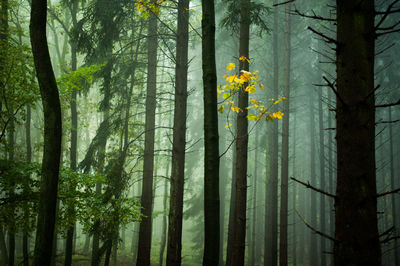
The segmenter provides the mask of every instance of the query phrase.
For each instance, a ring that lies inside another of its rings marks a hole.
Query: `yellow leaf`
[[[224,114],[224,107],[225,109],[224,105],[220,105],[219,109],[218,107],[218,112],[222,114],[223,112]]]
[[[282,97],[277,100],[273,102],[275,103],[273,103],[274,105],[280,102],[285,99],[286,99],[286,97]]]
[[[282,119],[283,115],[283,113],[279,111],[278,111],[276,112],[275,112],[271,114],[272,118],[281,119]]]
[[[243,56],[239,57],[240,62],[241,61],[245,61],[246,60],[249,64],[250,62],[250,60],[244,56]]]
[[[231,63],[230,62],[226,68],[226,70],[230,71],[231,70],[235,68],[235,64]]]
[[[240,79],[242,79],[246,82],[248,82],[249,81],[251,77],[251,73],[247,71],[243,70],[241,71],[242,73],[240,77]]]
[[[226,77],[226,80],[231,83],[237,78],[237,75],[236,74]]]
[[[265,89],[263,84],[259,83],[261,84],[259,84],[260,88],[264,90]]]
[[[250,85],[246,87],[245,90],[247,92],[251,94],[257,91],[256,90],[256,89],[254,85]]]
[[[231,107],[232,111],[237,112],[238,113],[243,111],[239,108],[240,107],[235,106],[233,106]]]
[[[247,119],[251,121],[252,120],[257,120],[257,116],[253,114],[249,114],[248,116],[247,114]]]
[[[225,125],[225,128],[230,128],[228,127],[232,126],[231,122],[230,124]]]

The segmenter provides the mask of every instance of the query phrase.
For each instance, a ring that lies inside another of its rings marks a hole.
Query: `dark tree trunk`
[[[337,1],[337,40],[338,44],[336,52],[337,80],[337,91],[338,95],[336,112],[337,126],[336,134],[337,146],[337,184],[335,204],[336,215],[335,230],[334,265],[381,265],[381,254],[377,221],[376,173],[375,162],[375,120],[374,67],[375,34],[374,29],[374,0],[354,1]]]
[[[265,191],[265,209],[264,256],[264,266],[276,266],[278,261],[277,257],[278,255],[278,240],[277,242],[278,232],[277,228],[278,226],[278,121],[277,121],[269,125],[269,131],[268,154],[267,156],[269,164],[268,171],[269,176],[267,179]],[[274,7],[273,38],[273,79],[272,98],[277,99],[278,97],[279,70],[278,55],[278,7]],[[278,0],[274,0],[274,4],[276,4]]]
[[[244,265],[245,253],[246,227],[247,185],[247,167],[248,145],[248,121],[247,119],[248,93],[244,90],[248,84],[245,83],[239,92],[238,101],[238,107],[242,110],[237,116],[236,139],[236,172],[234,177],[235,179],[235,201],[232,234],[233,243],[231,253],[227,253],[226,266],[236,265]],[[249,38],[250,24],[249,7],[250,1],[246,0],[240,0],[240,22],[239,57],[249,58]],[[249,64],[247,60],[241,60],[240,63],[239,71],[249,71]]]
[[[77,92],[75,88],[72,92],[70,104],[71,118],[71,135],[70,158],[70,168],[75,171],[77,167],[77,155],[78,125],[77,100]],[[64,265],[69,266],[72,264],[73,242],[73,238],[74,234],[75,226],[70,227],[72,228],[68,228],[67,233],[65,253],[65,260]],[[77,71],[77,55],[76,46],[71,39],[71,71]],[[78,1],[76,0],[72,2],[71,14],[73,27],[75,28],[77,24],[77,17]],[[70,206],[68,210],[69,216],[75,216],[75,211],[74,206]],[[71,189],[75,190],[75,186]]]
[[[38,210],[38,216],[34,257],[33,265],[50,265],[52,250],[52,246],[55,224],[56,204],[61,148],[61,136],[62,132],[61,119],[61,111],[58,90],[51,63],[46,36],[47,0],[32,0],[31,12],[30,31],[31,42],[36,72],[38,79],[42,100],[44,116],[44,150],[42,164],[40,194]]]
[[[285,53],[284,54],[284,59],[283,96],[287,98],[283,103],[283,112],[284,114],[282,126],[282,141],[281,164],[281,192],[280,215],[280,244],[279,261],[281,266],[286,266],[288,263],[288,241],[287,237],[288,217],[288,181],[289,159],[289,120],[290,80],[290,48],[291,42],[290,36],[291,32],[290,25],[290,5],[287,5],[285,9],[284,44]]]
[[[154,151],[155,114],[156,106],[157,54],[157,16],[151,12],[149,20],[148,32],[147,42],[148,40],[148,57],[147,80],[146,110],[145,131],[145,143],[144,152],[143,173],[142,194],[141,199],[142,213],[145,216],[140,223],[137,264],[139,266],[150,266],[151,237],[152,233],[152,212],[153,190]]]
[[[215,21],[214,0],[202,0],[202,63],[204,92],[203,96],[204,102],[204,147],[205,151],[204,156],[204,228],[205,236],[204,245],[203,266],[217,266],[219,262],[220,227],[219,188],[219,147],[217,101],[216,95],[217,91],[217,81],[215,59]]]
[[[323,100],[322,95],[322,91],[320,88],[318,91],[318,106],[319,128],[319,150],[320,172],[320,184],[319,188],[326,192],[325,175],[325,144],[324,135],[325,131],[324,124],[324,115],[322,103]],[[321,193],[320,196],[320,226],[319,230],[322,232],[326,232],[326,222],[325,199],[325,195]],[[326,238],[322,237],[320,239],[320,250],[321,266],[326,266]]]
[[[166,265],[181,265],[182,233],[183,196],[184,192],[184,185],[186,133],[187,88],[188,56],[188,36],[189,14],[189,0],[178,0],[178,12],[176,48],[175,90],[175,94],[173,136],[172,159],[171,185],[170,190],[170,207],[169,214],[168,235],[167,256]]]

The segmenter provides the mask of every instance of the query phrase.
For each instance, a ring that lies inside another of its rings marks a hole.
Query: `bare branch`
[[[335,22],[336,20],[337,19],[326,18],[318,15],[312,10],[310,11],[314,14],[312,15],[308,15],[299,11],[295,6],[294,14],[296,14],[302,17],[318,20],[325,21]]]
[[[327,234],[317,230],[314,228],[309,224],[307,222],[300,214],[297,210],[295,210],[297,214],[304,224],[315,233],[322,236],[323,237],[324,237],[334,242],[335,242],[339,241],[331,236],[327,235]]]
[[[278,3],[273,5],[274,7],[287,4],[290,3],[297,1],[295,0],[290,0],[280,3]]]
[[[291,177],[291,179],[305,186],[306,187],[311,189],[315,191],[330,197],[335,198],[336,198],[336,195],[330,193],[314,187],[309,184],[308,182],[306,183],[297,179],[293,177]]]
[[[397,102],[388,104],[376,105],[375,108],[392,107],[390,106],[393,106],[400,105],[400,98]]]
[[[337,42],[338,41],[334,39],[316,30],[309,26],[306,28],[309,29],[309,30],[323,38],[327,43],[331,43],[338,44]]]
[[[400,192],[400,188],[397,188],[397,189],[381,193],[377,194],[376,196],[377,198],[391,194]]]

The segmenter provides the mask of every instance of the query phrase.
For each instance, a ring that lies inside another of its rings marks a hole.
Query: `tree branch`
[[[397,189],[381,193],[377,194],[376,196],[377,198],[391,194],[400,192],[400,188],[397,188]]]
[[[327,43],[331,43],[338,44],[337,40],[334,39],[312,28],[313,27],[308,26],[307,29],[318,35],[324,39]]]
[[[307,222],[300,214],[297,210],[295,210],[297,214],[304,224],[315,233],[322,236],[323,237],[324,237],[334,242],[337,242],[338,240],[328,235],[327,234],[317,230],[314,228],[309,224]]]
[[[305,186],[306,187],[311,189],[315,191],[330,197],[335,198],[336,198],[336,195],[330,193],[314,187],[309,184],[308,182],[306,183],[297,179],[293,177],[291,177],[291,179]]]

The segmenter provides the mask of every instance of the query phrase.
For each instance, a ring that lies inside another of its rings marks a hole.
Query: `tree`
[[[203,81],[204,95],[203,93],[204,109],[204,231],[205,233],[203,263],[204,266],[217,266],[219,262],[219,237],[220,233],[219,214],[219,147],[217,103],[217,81],[215,59],[215,21],[214,0],[202,0],[202,59]]]
[[[59,171],[61,147],[61,137],[62,127],[60,101],[56,82],[51,63],[46,36],[47,0],[32,0],[30,27],[30,33],[33,56],[42,99],[44,118],[44,148],[42,164],[40,192],[37,227],[34,256],[34,265],[50,265],[52,250],[52,245],[55,223],[55,216]]]
[[[283,103],[283,110],[284,114],[282,126],[282,141],[281,164],[281,192],[280,215],[280,241],[279,262],[281,266],[286,266],[288,263],[287,253],[288,243],[287,237],[288,217],[288,187],[289,153],[289,114],[290,84],[290,58],[291,40],[290,36],[291,32],[290,25],[290,5],[287,5],[285,9],[284,43],[284,67],[283,90],[283,95],[286,99]]]
[[[147,53],[148,57],[147,74],[146,114],[145,129],[145,144],[144,151],[143,174],[141,204],[143,208],[143,213],[144,217],[140,223],[138,250],[138,255],[136,264],[145,266],[150,264],[151,237],[152,231],[152,215],[153,193],[153,181],[154,159],[154,143],[155,121],[156,99],[157,63],[157,52],[158,42],[157,29],[158,21],[155,13],[151,10],[150,14],[148,28],[147,45],[148,49]]]
[[[335,203],[336,216],[335,227],[334,265],[380,265],[381,255],[377,222],[377,206],[375,160],[375,106],[374,83],[374,55],[375,43],[374,14],[374,0],[356,1],[347,1],[337,0],[337,45],[336,56],[337,78],[336,136],[337,144],[337,185]]]
[[[170,189],[170,207],[168,229],[167,262],[167,265],[181,265],[182,233],[183,193],[184,195],[185,161],[186,133],[187,87],[188,57],[188,46],[189,36],[188,32],[189,24],[189,0],[178,0],[178,19],[176,43],[175,91],[174,117],[173,136],[172,159],[171,186]]]
[[[277,242],[278,234],[278,122],[269,125],[269,139],[268,144],[269,170],[265,190],[265,212],[264,261],[264,266],[276,266],[278,262],[277,255],[278,257],[278,240]],[[278,6],[274,7],[272,47],[273,65],[273,76],[272,97],[277,100],[278,97],[279,71],[278,29]],[[277,4],[277,0],[274,0],[274,4]]]

